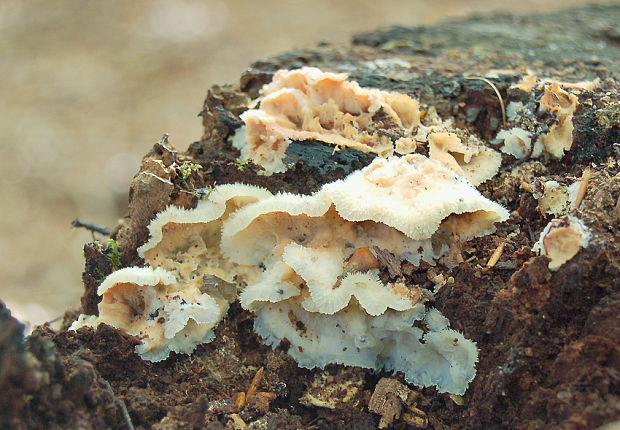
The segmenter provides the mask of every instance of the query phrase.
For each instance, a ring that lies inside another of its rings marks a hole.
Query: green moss
[[[103,281],[106,277],[105,273],[98,267],[95,267],[93,271],[95,276],[94,275],[95,279],[99,284],[103,282]]]
[[[242,158],[237,158],[235,162],[236,165],[238,170],[239,170],[241,173],[244,169],[251,161],[250,159],[244,160],[240,159]]]
[[[185,161],[182,165],[178,167],[178,171],[180,172],[182,180],[186,181],[192,173],[197,172],[203,167],[199,164],[194,163],[189,161]]]
[[[112,262],[115,270],[122,268],[122,263],[121,259],[123,254],[119,251],[117,242],[113,239],[108,239],[108,246],[104,253]]]

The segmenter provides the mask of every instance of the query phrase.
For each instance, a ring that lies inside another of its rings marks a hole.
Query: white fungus
[[[448,322],[436,310],[426,313],[423,303],[432,293],[419,287],[408,286],[402,281],[382,282],[368,249],[373,246],[390,251],[396,259],[417,264],[422,260],[433,264],[456,243],[492,231],[494,222],[505,220],[509,214],[498,205],[482,197],[468,182],[440,163],[417,154],[399,158],[375,159],[372,164],[342,180],[326,185],[313,196],[278,195],[241,208],[225,222],[222,231],[222,251],[229,259],[239,264],[263,264],[265,269],[255,284],[248,285],[240,296],[241,306],[256,313],[255,328],[266,343],[275,347],[284,342],[290,355],[303,367],[323,367],[329,362],[405,372],[407,380],[421,386],[436,385],[439,390],[462,394],[475,374],[476,345],[448,327]],[[413,326],[414,322],[423,320],[427,314],[429,333]],[[253,248],[247,246],[248,242],[258,244]]]
[[[393,155],[393,145],[391,139],[373,129],[373,116],[381,111],[392,125],[402,130],[403,134],[410,135],[412,129],[418,125],[420,116],[418,102],[404,94],[361,88],[355,81],[346,81],[347,75],[325,72],[313,67],[306,67],[296,70],[280,70],[274,76],[272,82],[263,87],[260,108],[247,110],[241,117],[246,125],[233,138],[233,145],[241,151],[242,158],[249,159],[265,168],[268,173],[279,172],[287,170],[282,160],[290,140],[303,141],[313,139],[340,146],[355,148],[384,156]]]
[[[449,327],[449,321],[433,308],[427,311],[424,303],[433,293],[418,286],[408,284],[400,272],[400,263],[406,261],[418,266],[422,260],[432,265],[458,251],[462,242],[494,231],[494,223],[508,219],[507,210],[483,197],[467,180],[437,160],[411,154],[402,157],[376,158],[370,165],[338,181],[327,184],[310,197],[285,193],[274,195],[260,188],[238,184],[218,186],[192,211],[171,207],[157,216],[149,226],[150,240],[138,250],[150,267],[122,269],[106,278],[99,292],[103,295],[98,319],[84,317],[75,326],[106,322],[140,338],[137,351],[143,358],[155,361],[166,358],[170,351],[190,353],[197,344],[212,340],[213,329],[224,315],[238,288],[243,290],[239,297],[242,307],[256,313],[255,330],[269,346],[284,346],[301,367],[321,367],[333,363],[404,372],[407,380],[420,386],[436,386],[439,391],[462,395],[475,375],[476,344]],[[379,276],[387,261],[392,262],[389,281]]]
[[[171,351],[182,353],[191,353],[198,344],[209,342],[214,338],[212,329],[222,318],[227,308],[227,301],[219,295],[207,294],[178,284],[174,276],[163,269],[131,267],[112,272],[98,288],[98,294],[103,296],[99,306],[99,317],[81,316],[70,328],[74,330],[84,326],[96,327],[101,322],[123,330],[130,335],[136,336],[142,342],[136,347],[136,351],[144,360],[157,361],[165,359]]]
[[[574,113],[578,104],[578,97],[560,88],[558,84],[553,84],[545,87],[545,91],[540,103],[540,108],[552,113],[556,116],[557,122],[550,127],[548,132],[540,138],[547,153],[558,159],[562,157],[571,147],[573,142],[572,132],[574,127],[572,121]]]
[[[413,153],[419,144],[428,144],[431,158],[441,161],[477,186],[497,173],[502,160],[497,152],[487,147],[474,136],[453,127],[450,121],[441,121],[432,108],[422,124],[418,101],[404,94],[360,87],[356,81],[347,81],[347,75],[324,72],[316,68],[304,67],[296,70],[281,70],[275,73],[272,82],[263,87],[260,107],[251,109],[240,115],[245,124],[232,138],[232,145],[240,150],[242,159],[250,159],[265,169],[266,174],[285,171],[287,167],[283,161],[286,150],[291,141],[315,140],[340,147],[347,147],[376,154],[381,157]]]
[[[198,344],[210,342],[213,338],[213,329],[223,318],[231,301],[236,299],[236,285],[232,282],[243,282],[257,271],[255,267],[242,267],[224,260],[219,253],[219,238],[222,219],[242,205],[270,196],[269,192],[258,187],[242,185],[222,185],[212,191],[209,200],[200,201],[196,209],[188,210],[171,206],[157,216],[149,226],[150,240],[138,250],[150,267],[133,267],[121,269],[109,275],[98,288],[98,294],[104,297],[99,305],[99,317],[82,316],[71,328],[76,329],[82,326],[95,326],[104,323],[123,330],[141,340],[141,344],[136,347],[136,352],[145,360],[160,361],[168,357],[170,352],[191,353]]]
[[[502,130],[497,135],[496,141],[503,142],[503,146],[500,148],[501,152],[511,155],[519,159],[522,159],[528,156],[532,155],[532,134],[521,128],[515,127],[508,130]]]
[[[560,216],[566,214],[576,201],[578,191],[580,184],[578,181],[568,186],[563,185],[555,181],[551,180],[542,183],[543,190],[542,194],[535,193],[534,196],[538,201],[538,209],[543,215],[548,214],[552,214],[556,216]]]
[[[569,92],[561,87],[568,88],[572,91],[587,90],[591,91],[598,84],[594,82],[564,83],[553,80],[539,80],[534,76],[525,76],[522,81],[512,87],[527,92],[531,92],[533,88],[545,90],[539,102],[538,109],[540,113],[545,112],[554,116],[555,120],[546,133],[542,134],[535,142],[531,141],[532,133],[519,127],[515,127],[509,130],[503,130],[498,133],[495,142],[504,142],[501,151],[519,158],[523,158],[528,155],[534,158],[538,158],[544,154],[559,159],[571,148],[573,141],[573,117],[578,105],[578,98],[573,92]],[[518,123],[521,117],[531,115],[521,102],[511,102],[507,109],[507,116],[510,121]]]

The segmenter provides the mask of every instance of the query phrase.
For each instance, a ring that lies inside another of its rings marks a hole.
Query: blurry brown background
[[[180,151],[202,135],[198,114],[207,88],[216,83],[237,82],[239,75],[252,61],[298,47],[311,46],[320,41],[347,43],[353,34],[395,24],[411,26],[429,24],[445,18],[501,10],[519,13],[544,12],[587,2],[576,0],[522,0],[512,5],[491,0],[470,0],[400,1],[256,0],[150,1],[0,0],[0,200],[4,214],[0,218],[0,296],[20,319],[36,324],[59,317],[67,308],[78,308],[81,293],[82,245],[91,239],[90,233],[69,227],[75,217],[112,227],[126,211],[127,188],[143,154],[166,132]]]

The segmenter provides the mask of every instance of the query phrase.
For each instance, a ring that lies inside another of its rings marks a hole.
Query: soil
[[[620,419],[620,244],[618,239],[620,186],[619,146],[620,138],[620,35],[617,30],[620,6],[595,6],[544,15],[517,18],[509,15],[486,16],[450,22],[431,27],[404,28],[359,35],[350,46],[324,45],[256,62],[241,76],[239,84],[210,88],[201,114],[205,135],[182,154],[163,138],[146,156],[130,187],[130,213],[111,234],[123,253],[122,266],[143,264],[135,249],[148,239],[147,225],[155,214],[171,204],[190,208],[198,202],[194,190],[217,184],[240,182],[261,185],[273,192],[286,191],[306,194],[371,162],[371,157],[358,151],[340,151],[335,165],[321,142],[291,146],[288,156],[294,166],[285,173],[268,176],[259,175],[259,166],[236,162],[239,154],[226,140],[240,125],[239,116],[277,69],[313,65],[331,71],[345,71],[362,85],[408,93],[487,141],[493,138],[502,124],[501,106],[493,89],[483,81],[466,79],[465,75],[489,77],[507,103],[529,98],[523,91],[508,88],[528,72],[568,82],[597,79],[598,88],[580,93],[571,150],[559,161],[518,160],[505,156],[499,175],[478,187],[483,194],[507,207],[512,215],[494,234],[470,241],[464,250],[465,261],[454,269],[403,266],[400,270],[412,284],[421,282],[435,270],[455,279],[436,292],[433,303],[466,338],[474,340],[480,349],[477,375],[462,398],[406,384],[401,376],[336,365],[314,370],[299,369],[282,344],[272,351],[253,331],[253,315],[234,304],[215,332],[215,341],[199,347],[191,356],[174,354],[159,364],[143,361],[133,351],[136,339],[106,325],[74,332],[65,329],[79,312],[68,312],[59,332],[42,325],[24,340],[22,327],[2,305],[0,309],[0,425],[7,428],[266,429],[375,429],[382,421],[398,428],[461,429],[469,428],[592,429]],[[590,244],[555,272],[548,270],[548,258],[535,255],[530,248],[552,216],[539,212],[533,193],[547,179],[569,184],[570,178],[579,178],[587,165],[592,173],[582,205],[572,212],[594,231]],[[82,313],[96,313],[96,287],[114,268],[112,251],[102,245],[86,244]],[[184,180],[178,169],[187,160],[201,165],[201,169]],[[485,264],[501,242],[506,244],[502,256],[492,269]],[[375,393],[394,406],[368,408]],[[311,398],[319,398],[332,407],[316,407]],[[398,67],[395,60],[411,62],[411,68]],[[391,58],[378,69],[368,65]]]

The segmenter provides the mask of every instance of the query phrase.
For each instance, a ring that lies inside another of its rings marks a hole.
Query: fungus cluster
[[[348,147],[385,157],[391,156],[395,153],[403,155],[415,152],[419,145],[427,145],[430,157],[441,161],[476,185],[494,176],[500,166],[501,158],[497,152],[485,146],[475,137],[453,127],[450,121],[442,121],[432,109],[425,113],[423,122],[418,102],[405,94],[362,88],[356,81],[347,81],[347,75],[324,72],[316,68],[305,67],[295,70],[281,70],[275,73],[272,82],[263,87],[261,97],[254,102],[258,106],[240,115],[245,124],[232,139],[233,146],[240,150],[242,158],[251,160],[264,168],[267,174],[286,171],[287,167],[283,161],[288,145],[294,141],[318,141],[338,147]]]
[[[485,198],[465,179],[441,163],[413,153],[404,157],[376,158],[369,166],[333,183],[326,184],[314,195],[272,194],[260,188],[238,184],[218,186],[193,210],[170,207],[149,224],[150,240],[138,250],[150,267],[122,269],[107,278],[98,292],[103,295],[99,317],[81,318],[73,328],[105,322],[136,336],[143,342],[136,348],[143,358],[155,361],[166,358],[170,351],[187,352],[212,338],[212,329],[224,315],[237,290],[242,307],[256,313],[255,329],[268,345],[288,347],[288,352],[302,367],[320,367],[333,363],[404,372],[406,380],[421,386],[435,385],[441,391],[462,394],[474,376],[478,350],[473,342],[449,327],[449,321],[434,309],[427,310],[424,303],[434,292],[407,283],[399,269],[402,262],[435,264],[438,259],[449,261],[450,250],[473,237],[494,231],[494,223],[508,219],[507,210]]]
[[[171,351],[182,353],[191,353],[198,344],[210,342],[214,337],[212,329],[223,317],[228,307],[228,302],[222,294],[203,291],[179,282],[172,274],[160,268],[144,267],[131,267],[114,272],[105,279],[98,289],[98,294],[103,296],[99,306],[99,317],[82,315],[70,328],[75,329],[85,326],[94,327],[102,322],[123,330],[141,340],[140,344],[136,346],[136,351],[144,360],[159,361],[167,357]]]
[[[362,88],[343,74],[326,73],[307,67],[298,70],[277,72],[253,108],[241,115],[245,125],[232,139],[243,157],[263,166],[267,174],[287,169],[282,160],[290,143],[313,141],[358,149],[378,156],[366,167],[325,186],[313,195],[273,194],[259,187],[238,184],[218,185],[191,210],[170,206],[149,223],[150,240],[137,250],[148,266],[124,268],[110,275],[97,290],[102,297],[98,316],[81,316],[72,329],[105,323],[123,330],[141,340],[135,351],[147,360],[161,361],[172,352],[191,353],[197,345],[213,340],[213,329],[225,315],[231,302],[238,299],[242,307],[256,314],[254,329],[269,346],[284,348],[302,367],[313,368],[333,363],[404,372],[406,380],[423,387],[434,385],[440,391],[462,395],[475,374],[477,345],[449,327],[449,321],[438,311],[424,304],[435,292],[409,282],[401,271],[401,263],[454,266],[462,242],[494,231],[494,224],[508,219],[508,211],[484,197],[473,187],[496,174],[501,161],[499,154],[483,145],[477,138],[441,119],[431,107],[422,122],[418,103],[407,95]],[[419,145],[427,145],[428,157],[414,153]]]
[[[418,286],[408,286],[401,276],[384,283],[379,276],[380,269],[387,265],[378,258],[379,251],[387,251],[398,264],[406,260],[417,266],[422,260],[432,264],[460,242],[493,231],[493,223],[504,220],[509,216],[503,208],[481,196],[468,182],[440,163],[417,154],[398,158],[376,159],[367,167],[340,181],[325,185],[316,195],[302,197],[283,194],[241,208],[223,225],[222,252],[237,263],[247,265],[263,263],[265,268],[257,283],[247,286],[240,296],[241,306],[256,313],[255,330],[271,346],[286,344],[289,354],[303,367],[320,367],[333,363],[404,372],[407,380],[421,386],[435,385],[439,390],[462,394],[475,374],[476,345],[448,327],[448,321],[435,309],[427,312],[423,303],[433,293]],[[427,332],[414,326],[415,321],[426,324]],[[240,245],[253,242],[259,244],[258,249]]]
[[[573,117],[578,104],[578,97],[572,91],[586,90],[590,91],[596,86],[595,82],[565,83],[538,80],[535,76],[526,76],[522,81],[512,87],[530,93],[535,90],[542,90],[542,95],[534,107],[532,102],[527,106],[520,102],[511,102],[507,108],[507,115],[509,120],[514,123],[515,127],[500,131],[493,143],[502,145],[499,150],[520,159],[531,157],[538,158],[545,154],[559,160],[571,147],[573,142],[572,133],[574,128],[573,123]],[[541,129],[535,115],[550,115],[553,119],[552,123],[547,127]],[[564,90],[568,88],[571,92]]]
[[[102,297],[98,317],[82,315],[70,328],[75,329],[85,326],[94,327],[103,322],[138,338],[141,342],[136,348],[136,352],[145,360],[160,361],[168,357],[170,352],[191,353],[198,344],[210,342],[213,338],[213,329],[224,317],[230,303],[236,299],[237,283],[246,278],[250,279],[257,269],[240,267],[224,259],[219,252],[220,232],[223,219],[243,205],[271,196],[270,192],[257,187],[242,185],[221,185],[211,192],[209,200],[201,201],[195,209],[189,210],[171,206],[156,216],[149,226],[150,240],[137,250],[149,267],[131,267],[118,270],[107,277],[97,290]]]

